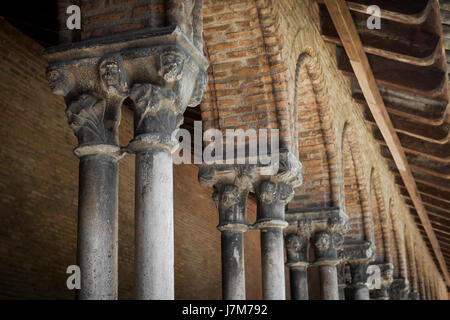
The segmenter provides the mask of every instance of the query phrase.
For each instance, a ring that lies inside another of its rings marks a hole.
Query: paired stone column
[[[296,233],[300,236],[307,237],[309,240],[310,234],[313,241],[313,246],[315,254],[315,258],[314,265],[319,267],[319,271],[321,276],[321,285],[322,299],[327,300],[339,300],[339,295],[337,265],[341,262],[337,252],[342,248],[343,242],[343,235],[348,229],[347,221],[348,219],[347,215],[339,207],[328,207],[330,208],[298,209],[290,209],[286,214],[286,219],[289,223],[286,234]],[[302,258],[306,261],[306,257]],[[311,227],[305,228],[310,225]]]
[[[219,224],[218,228],[222,233],[222,286],[223,300],[245,299],[244,255],[243,248],[243,233],[247,230],[246,211],[246,200],[249,192],[255,192],[257,199],[258,207],[257,220],[251,229],[261,229],[261,248],[263,283],[263,299],[285,299],[283,229],[288,225],[284,218],[284,206],[293,197],[293,188],[301,183],[301,165],[297,158],[288,151],[283,150],[279,155],[280,162],[273,165],[277,167],[269,167],[256,164],[225,164],[205,165],[199,169],[199,183],[204,186],[214,187],[213,198],[219,211]]]
[[[351,294],[351,296],[347,298],[350,300],[370,300],[369,289],[367,283],[367,276],[368,278],[367,269],[369,264],[374,258],[374,252],[372,243],[369,241],[349,241],[344,244],[343,256],[344,255],[346,261],[350,267],[351,281],[349,286]]]
[[[293,188],[287,184],[283,183],[275,183],[268,181],[262,181],[256,191],[257,203],[257,220],[255,225],[261,232],[261,249],[263,296],[264,300],[285,300],[284,260],[283,237],[283,230],[288,224],[284,218],[284,206],[289,202],[293,195]]]
[[[295,233],[288,233],[285,238],[287,260],[286,265],[290,271],[290,280],[291,300],[309,300],[307,269],[309,265],[308,253],[309,241],[311,235],[312,227],[310,220],[309,222],[295,222],[294,227]]]
[[[389,294],[390,287],[393,281],[393,267],[392,263],[385,263],[383,264],[376,264],[380,269],[380,281],[380,288],[378,289],[374,289],[370,291],[370,296],[371,300],[388,300],[390,299]]]
[[[252,186],[251,182],[254,178],[255,170],[254,166],[244,165],[219,165],[217,166],[205,166],[199,169],[199,180],[202,185],[207,186],[211,186],[214,188],[213,199],[219,212],[219,224],[217,228],[221,233],[222,282],[222,298],[225,300],[246,300],[245,281],[244,252],[243,233],[248,230],[246,215],[246,206],[248,194]]]
[[[187,106],[196,106],[200,101],[207,82],[206,70],[208,63],[203,55],[176,25],[157,30],[147,29],[49,48],[45,54],[49,61],[48,79],[53,92],[64,97],[68,107],[66,112],[71,126],[78,138],[80,146],[74,151],[80,158],[79,223],[78,238],[78,260],[81,270],[81,282],[80,299],[117,299],[118,197],[118,160],[125,151],[136,154],[136,242],[135,269],[136,299],[174,299],[173,250],[173,185],[171,152],[176,148],[177,142],[172,136],[183,120],[183,113]],[[134,111],[134,138],[127,148],[119,148],[118,143],[118,131],[122,104],[127,97],[132,100]]]

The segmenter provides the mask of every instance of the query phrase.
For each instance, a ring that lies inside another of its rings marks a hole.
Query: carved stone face
[[[227,209],[237,204],[238,204],[238,200],[239,194],[237,188],[233,186],[226,186],[223,191],[220,198],[220,204],[222,208],[226,210]]]
[[[99,67],[99,73],[102,85],[105,90],[111,93],[125,94],[128,90],[128,86],[126,76],[126,71],[123,65],[123,60],[119,57],[110,57],[101,61]]]
[[[50,87],[53,93],[60,96],[66,96],[74,86],[74,82],[71,76],[64,68],[60,67],[61,68],[49,68],[46,75]]]
[[[260,196],[261,202],[265,204],[269,204],[273,203],[276,199],[277,190],[276,189],[276,185],[272,183],[268,182],[263,182],[260,187]]]
[[[182,54],[174,51],[169,51],[161,54],[160,59],[160,70],[159,74],[162,76],[165,81],[170,82],[176,81],[181,79],[184,65],[184,58]]]
[[[322,233],[322,235],[321,233],[317,239],[316,238],[315,247],[321,252],[326,251],[330,246],[330,238],[328,234]]]
[[[294,234],[289,234],[286,238],[286,246],[288,258],[291,261],[297,261],[301,258],[299,253],[302,247],[301,241],[300,240],[298,236]]]

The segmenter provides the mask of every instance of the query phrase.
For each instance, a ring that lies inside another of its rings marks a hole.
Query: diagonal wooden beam
[[[396,165],[413,202],[439,263],[443,274],[447,284],[450,288],[450,279],[446,263],[442,253],[437,239],[423,204],[415,181],[398,137],[390,119],[365,52],[348,7],[344,0],[326,0],[324,1],[347,54],[364,96],[374,118],[394,159]]]

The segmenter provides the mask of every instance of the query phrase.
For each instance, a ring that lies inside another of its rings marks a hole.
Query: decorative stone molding
[[[392,300],[408,300],[409,298],[409,285],[407,280],[402,278],[396,278],[398,279],[394,279],[390,287],[390,296]]]
[[[338,233],[343,234],[347,232],[348,228],[348,217],[343,210],[337,207],[331,207],[333,208],[297,209],[289,209],[286,213],[286,220],[294,226],[297,227],[297,226],[294,222],[310,221],[311,223],[313,232],[326,231]]]
[[[379,289],[375,289],[370,291],[370,295],[371,299],[376,300],[388,300],[389,298],[389,291],[391,284],[393,280],[393,267],[392,263],[387,263],[383,264],[375,264],[380,268],[381,276],[381,288]]]

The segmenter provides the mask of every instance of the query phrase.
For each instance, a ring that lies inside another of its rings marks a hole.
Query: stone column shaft
[[[173,182],[171,154],[166,149],[152,148],[136,153],[136,166],[135,173],[136,177],[135,196],[135,222],[136,226],[135,245],[135,293],[137,299],[147,300],[174,299],[174,251],[173,218]]]
[[[78,237],[78,262],[81,272],[81,289],[78,293],[78,298],[84,300],[89,299],[102,300],[117,299],[118,281],[117,271],[118,266],[118,164],[115,158],[102,154],[82,156],[80,160],[79,177]]]
[[[285,300],[285,283],[284,264],[283,241],[283,232],[281,228],[266,228],[261,230],[261,250],[262,268],[263,290],[263,298],[266,300]]]
[[[225,300],[246,300],[245,281],[244,252],[243,243],[243,232],[237,231],[225,231],[221,233],[221,246],[222,254],[221,252],[222,264],[222,298]]]
[[[337,274],[336,265],[321,265],[319,268],[321,281],[322,299],[325,300],[340,300],[339,297],[338,281]]]
[[[290,267],[290,277],[291,299],[293,300],[309,300],[308,282],[307,275],[307,267]]]
[[[284,254],[283,241],[283,230],[288,224],[284,219],[284,207],[287,199],[290,199],[293,189],[289,185],[282,183],[275,183],[267,181],[263,181],[256,190],[257,200],[257,216],[256,227],[261,230],[261,255],[262,269],[263,299],[268,300],[285,300]]]
[[[316,262],[315,264],[319,266],[320,277],[321,281],[321,295],[323,300],[339,300],[339,289],[337,267],[339,261],[337,255],[337,249],[339,246],[342,239],[342,235],[334,232],[319,232],[315,234],[315,244]]]

